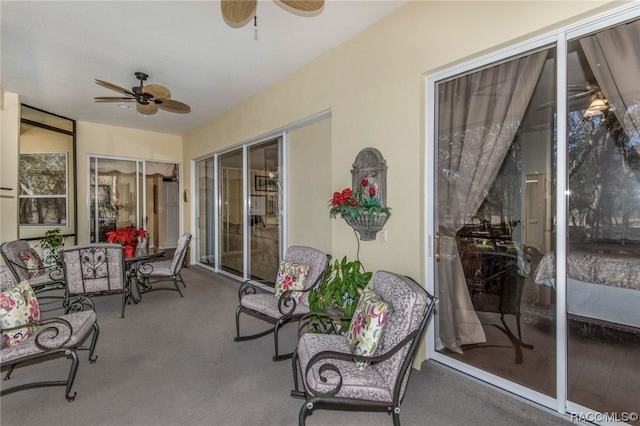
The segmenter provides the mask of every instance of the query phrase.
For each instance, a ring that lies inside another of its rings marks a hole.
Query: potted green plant
[[[352,261],[348,261],[346,256],[340,261],[336,260],[328,265],[325,274],[323,281],[316,290],[309,293],[309,303],[311,311],[337,314],[344,318],[341,322],[343,329],[347,329],[350,323],[350,319],[353,315],[355,311],[359,297],[359,289],[363,289],[368,283],[372,276],[372,272],[366,272],[360,261],[356,260]]]
[[[40,238],[37,246],[41,248],[43,256],[43,261],[46,267],[50,268],[58,265],[60,257],[60,252],[64,244],[65,237],[61,234],[61,228],[55,228],[45,232],[44,235]]]

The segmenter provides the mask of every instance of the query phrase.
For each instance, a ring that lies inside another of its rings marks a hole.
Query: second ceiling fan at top
[[[222,0],[221,3],[222,14],[225,21],[229,25],[233,27],[239,27],[243,26],[251,20],[256,14],[257,0]],[[324,7],[324,0],[276,0],[276,3],[283,5],[285,9],[306,13],[317,13]]]

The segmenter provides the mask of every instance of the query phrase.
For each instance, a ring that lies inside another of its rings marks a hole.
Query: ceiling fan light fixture
[[[605,111],[609,109],[608,101],[599,94],[593,96],[589,106],[583,115],[586,118],[602,115]]]

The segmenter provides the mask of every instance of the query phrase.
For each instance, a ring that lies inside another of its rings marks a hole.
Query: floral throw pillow
[[[309,266],[304,264],[294,263],[286,261],[282,261],[279,266],[278,272],[275,285],[274,297],[278,299],[286,290],[303,290],[309,270]],[[295,299],[297,303],[301,302],[304,293],[297,292],[293,292],[292,295]]]
[[[0,327],[2,330],[2,340],[0,343],[0,348],[16,345],[27,339],[38,328],[33,323],[39,321],[40,317],[39,305],[35,295],[28,281],[22,281],[14,287],[0,293]]]
[[[23,260],[25,267],[28,271],[30,278],[34,278],[43,274],[45,270],[43,261],[35,249],[31,248],[27,250],[20,252],[20,258]]]
[[[374,291],[366,287],[362,292],[347,333],[347,338],[351,351],[354,355],[373,356],[379,344],[383,331],[387,316],[388,304],[378,298]],[[366,369],[369,363],[357,361],[355,363],[359,369]]]

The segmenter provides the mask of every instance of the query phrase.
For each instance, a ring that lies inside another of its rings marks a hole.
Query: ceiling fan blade
[[[143,87],[143,92],[152,95],[156,99],[170,98],[171,94],[170,90],[166,87],[158,84],[149,84]]]
[[[222,14],[225,21],[232,27],[239,27],[245,25],[255,14],[257,4],[257,0],[221,0],[221,6]]]
[[[280,0],[280,2],[292,8],[300,11],[309,12],[316,11],[320,9],[324,6],[324,0]]]
[[[145,104],[147,105],[138,103],[137,102],[136,107],[138,112],[144,115],[152,115],[156,113],[157,113],[158,109],[155,103],[149,102],[151,103]]]
[[[157,99],[156,102],[157,107],[170,112],[181,113],[190,113],[190,107],[183,103],[175,100],[169,99]]]
[[[96,79],[94,80],[97,84],[112,90],[132,96],[135,96],[133,92],[129,91],[129,90],[116,85],[102,80]]]
[[[125,97],[94,97],[94,101],[99,102],[118,102],[135,101],[135,98]]]
[[[579,93],[572,95],[567,96],[567,101],[571,101],[592,95],[596,91],[592,90],[587,90],[589,91]],[[540,105],[538,105],[537,110],[541,109],[556,105],[556,101],[549,101],[551,102],[544,103]]]

